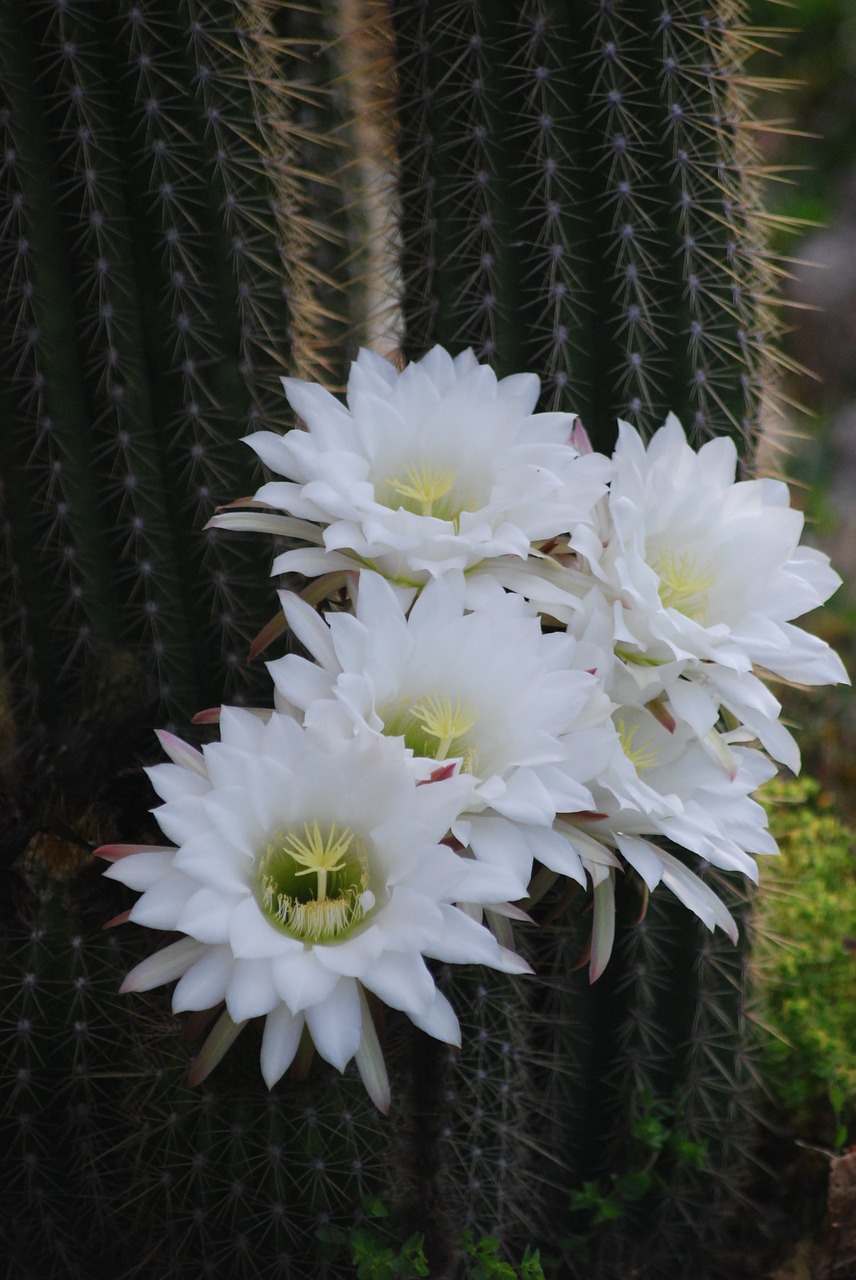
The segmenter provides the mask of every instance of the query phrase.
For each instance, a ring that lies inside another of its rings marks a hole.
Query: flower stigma
[[[477,751],[466,742],[466,736],[476,723],[477,713],[472,705],[458,697],[453,701],[447,693],[426,695],[415,701],[405,698],[391,708],[380,708],[380,714],[384,722],[384,733],[390,736],[403,736],[406,744],[417,756],[443,761],[449,757],[462,757],[463,772],[473,772]]]
[[[696,558],[685,552],[678,556],[674,551],[667,551],[658,557],[652,567],[660,578],[659,595],[664,608],[673,608],[692,619],[700,619],[708,612],[708,592],[716,583],[716,574],[709,565],[699,568]]]
[[[423,459],[416,463],[412,463],[405,469],[403,478],[391,477],[384,481],[381,490],[388,488],[402,502],[396,503],[414,514],[448,520],[456,524],[461,511],[468,508],[464,502],[458,500],[452,490],[457,478],[453,469],[439,465],[435,466]],[[389,501],[379,498],[385,505],[392,506],[394,499],[389,494]]]
[[[341,937],[360,923],[375,904],[375,896],[369,888],[368,861],[362,843],[351,830],[333,823],[324,828],[316,821],[303,823],[302,831],[278,832],[267,846],[258,865],[259,902],[269,919],[290,935],[307,942],[328,942]]]

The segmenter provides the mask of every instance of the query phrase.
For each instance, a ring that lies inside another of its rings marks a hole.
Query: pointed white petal
[[[613,880],[611,873],[593,887],[593,908],[590,971],[590,981],[594,982],[602,973],[611,956],[615,933],[615,901]]]
[[[357,983],[351,978],[342,977],[321,1002],[308,1006],[305,1011],[306,1021],[316,1049],[323,1058],[342,1071],[359,1048],[362,1030],[362,1018]]]
[[[225,994],[227,1008],[234,1021],[244,1021],[250,1018],[270,1013],[281,1002],[273,981],[270,962],[262,960],[244,960],[238,959],[233,962]]]
[[[224,998],[233,963],[231,951],[228,946],[206,947],[204,954],[184,973],[174,990],[172,1004],[174,1012],[210,1009]]]
[[[362,988],[358,988],[359,992],[361,1019],[361,1034],[359,1046],[355,1054],[355,1062],[362,1081],[370,1097],[380,1111],[384,1114],[388,1112],[391,1099],[389,1080],[380,1044],[368,1004]]]
[[[291,1064],[298,1048],[305,1021],[303,1014],[293,1015],[285,1004],[279,1004],[267,1015],[262,1043],[260,1062],[263,1077],[269,1089],[279,1080]]]
[[[103,875],[108,878],[116,880],[135,890],[141,891],[148,890],[156,883],[172,874],[175,850],[168,851],[148,851],[138,852],[122,858],[104,870]]]
[[[408,1014],[415,1025],[436,1039],[455,1047],[460,1047],[461,1035],[459,1023],[452,1007],[444,995],[435,988],[433,1002],[427,1011]]]
[[[177,979],[204,954],[207,949],[205,945],[193,939],[183,938],[148,957],[132,969],[125,978],[120,989],[121,993],[148,991]]]

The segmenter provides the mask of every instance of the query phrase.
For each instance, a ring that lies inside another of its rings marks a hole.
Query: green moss
[[[782,851],[779,859],[762,860],[757,959],[762,979],[762,1018],[775,1033],[766,1050],[766,1078],[775,1097],[803,1127],[831,1123],[841,1130],[841,1114],[853,1116],[856,1104],[856,941],[856,835],[837,818],[828,796],[814,779],[805,778],[772,786],[767,795],[771,827]]]

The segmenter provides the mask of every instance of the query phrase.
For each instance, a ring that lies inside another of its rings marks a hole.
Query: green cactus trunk
[[[763,405],[773,393],[770,292],[773,269],[765,253],[756,156],[746,113],[739,4],[532,1],[526,4],[421,3],[393,5],[399,80],[404,348],[415,359],[437,341],[454,349],[467,344],[504,374],[531,368],[542,377],[544,407],[578,411],[597,449],[612,450],[619,416],[649,434],[674,410],[697,444],[715,434],[731,434],[748,464]],[[655,897],[641,922],[639,896],[630,892],[611,966],[593,988],[577,966],[585,954],[587,923],[562,917],[535,942],[533,989],[517,1116],[504,1140],[515,1145],[517,1168],[536,1163],[528,1189],[503,1201],[508,1184],[495,1176],[474,1193],[460,1189],[459,1221],[482,1201],[481,1230],[503,1222],[505,1241],[520,1243],[535,1217],[534,1236],[570,1275],[595,1276],[714,1274],[753,1173],[756,1092],[752,1034],[745,1008],[747,946],[711,939],[678,905]],[[489,1040],[508,1044],[511,1021],[495,1013]],[[736,915],[748,925],[748,913],[725,884]],[[499,1097],[479,1114],[499,1114]],[[484,1001],[470,1015],[482,1021]]]
[[[746,103],[740,5],[726,0],[455,0],[311,7],[268,0],[0,1],[0,129],[4,130],[0,384],[2,389],[0,573],[9,604],[0,620],[8,702],[16,709],[19,749],[6,778],[9,854],[27,848],[6,938],[2,1119],[8,1136],[6,1247],[15,1276],[303,1277],[353,1275],[350,1251],[368,1199],[386,1204],[392,1251],[420,1232],[435,1277],[470,1275],[460,1233],[494,1234],[511,1260],[538,1246],[548,1276],[592,1279],[736,1275],[734,1223],[753,1167],[753,1035],[746,1002],[750,909],[734,883],[726,890],[745,930],[739,949],[706,934],[678,903],[623,888],[615,956],[594,987],[581,965],[590,928],[586,905],[545,898],[518,939],[538,976],[438,975],[462,1015],[464,1049],[455,1056],[391,1014],[385,1042],[395,1094],[389,1118],[373,1115],[353,1074],[335,1080],[319,1063],[267,1096],[251,1026],[203,1088],[186,1087],[182,1047],[165,1001],[116,994],[123,973],[151,940],[99,928],[128,902],[87,870],[58,873],[74,841],[147,838],[146,800],[122,774],[140,757],[140,731],[222,701],[253,700],[263,686],[244,662],[248,642],[274,609],[267,543],[201,528],[216,506],[256,487],[244,433],[289,424],[277,379],[284,371],[338,385],[388,281],[399,291],[386,338],[402,331],[405,356],[471,345],[503,374],[532,369],[542,377],[545,407],[579,411],[596,447],[611,449],[617,415],[650,432],[672,408],[697,442],[723,432],[738,440],[746,465],[771,383],[770,277]],[[34,746],[26,726],[37,719],[50,729]]]
[[[297,102],[305,115],[325,96],[317,87],[302,91],[303,62],[322,38],[318,22],[297,16],[291,45],[283,46],[272,26],[279,6],[261,3],[71,3],[0,6],[6,210],[1,250],[7,274],[2,350],[5,423],[0,453],[6,505],[3,576],[16,604],[3,617],[3,647],[16,701],[51,723],[63,723],[86,665],[121,644],[152,674],[161,707],[182,720],[224,697],[241,700],[260,685],[246,666],[247,646],[269,611],[268,566],[248,543],[201,532],[217,504],[252,491],[257,481],[240,436],[262,424],[285,425],[279,377],[294,346],[296,366],[311,375],[325,367],[325,323],[311,283],[335,264],[312,241],[298,172],[314,137],[311,123],[295,119]]]
[[[763,219],[757,187],[758,162],[742,102],[744,40],[738,3],[701,1],[529,0],[524,4],[435,3],[394,5],[401,98],[402,203],[405,348],[412,358],[437,341],[453,347],[471,345],[503,373],[532,368],[542,376],[548,406],[579,412],[597,447],[611,449],[618,415],[649,433],[671,408],[698,442],[713,434],[731,433],[749,447],[769,381],[771,323],[768,304],[772,268],[763,251]]]

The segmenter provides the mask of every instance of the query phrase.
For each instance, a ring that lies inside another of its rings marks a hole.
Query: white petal
[[[362,1081],[371,1099],[384,1115],[388,1112],[391,1099],[389,1081],[382,1051],[368,1004],[363,990],[359,988],[361,1015],[361,1037],[359,1046],[355,1055],[355,1062]]]
[[[341,403],[329,392],[317,384],[312,384],[290,377],[283,377],[282,382],[289,403],[295,411],[320,439],[324,447],[334,447],[340,437],[340,432],[352,430],[351,416]],[[254,446],[258,435],[265,437],[274,434],[262,432],[249,437],[248,442]],[[276,471],[275,460],[277,456],[275,452],[270,467]],[[257,452],[265,459],[258,447]]]
[[[433,1002],[428,1011],[408,1014],[415,1025],[428,1034],[444,1043],[458,1048],[461,1043],[461,1035],[458,1020],[451,1005],[444,995],[435,988]]]
[[[287,655],[266,664],[277,690],[292,704],[304,712],[316,699],[331,698],[334,681],[326,671],[303,658],[296,655]]]
[[[528,841],[522,837],[520,829],[517,825],[505,819],[488,813],[483,815],[465,815],[465,824],[454,823],[453,830],[457,837],[470,845],[477,858],[493,865],[503,868],[522,885],[522,892],[513,891],[505,896],[514,899],[525,895],[532,870],[532,854]]]
[[[307,1007],[305,1011],[306,1021],[316,1049],[323,1058],[342,1071],[360,1046],[362,1017],[356,981],[350,978],[341,978],[321,1002]]]
[[[657,847],[642,839],[617,833],[615,837],[617,847],[630,865],[639,873],[649,890],[653,891],[662,879],[664,867]]]
[[[688,724],[699,738],[703,738],[713,727],[718,719],[719,711],[716,701],[705,687],[690,681],[679,679],[669,689],[669,699],[673,710],[677,716]]]
[[[426,953],[434,958],[452,963],[482,963],[506,972],[529,973],[531,969],[525,961],[500,947],[491,933],[455,908],[440,906],[444,916],[445,928],[443,937],[426,949]]]
[[[376,926],[370,926],[361,932],[340,942],[328,945],[316,944],[313,948],[314,955],[322,966],[340,975],[359,977],[369,971],[383,951],[387,943],[383,932]]]
[[[224,998],[233,963],[231,951],[228,946],[206,947],[205,952],[185,973],[175,988],[172,1004],[174,1012],[189,1010],[203,1010],[211,1008]]]
[[[436,987],[433,978],[426,966],[422,956],[414,952],[406,953],[396,952],[383,955],[361,979],[363,985],[390,1007],[405,1011],[412,1017],[416,1013],[425,1013],[433,1004]]]
[[[129,918],[132,922],[152,928],[173,931],[177,929],[177,922],[184,907],[199,887],[194,881],[180,874],[173,874],[167,878],[161,880],[149,888],[130,910]]]
[[[563,875],[568,876],[586,888],[587,883],[584,869],[579,854],[569,838],[567,832],[549,828],[533,827],[528,832],[528,844],[535,858],[544,866]]]
[[[272,575],[294,572],[303,574],[309,578],[343,570],[350,572],[359,567],[359,563],[353,558],[337,551],[318,548],[297,548],[282,553],[274,558],[272,569]]]
[[[264,726],[259,721],[258,717],[246,708],[223,706],[220,713],[221,736],[231,747],[252,754],[257,754],[264,739]],[[202,749],[207,758],[209,752],[220,744],[214,743]]]
[[[146,991],[170,982],[179,977],[197,960],[203,955],[206,949],[205,945],[187,937],[164,948],[145,959],[128,973],[120,989],[121,993]]]
[[[149,851],[132,854],[113,863],[103,872],[104,876],[118,881],[135,890],[141,891],[149,889],[154,884],[170,875],[173,870],[175,850],[167,851]]]
[[[181,795],[155,810],[158,823],[165,836],[175,844],[180,845],[200,832],[205,830],[211,825],[203,808],[203,796]],[[189,779],[201,786],[206,785],[195,775],[182,770]],[[154,768],[179,772],[178,766],[162,765]]]
[[[210,825],[232,845],[250,858],[262,844],[265,835],[248,800],[246,790],[237,784],[232,787],[222,787],[203,798],[201,802],[208,817]]]
[[[270,962],[266,961],[236,959],[233,963],[225,994],[227,1009],[235,1022],[270,1013],[280,1002],[272,977]]]
[[[303,949],[299,955],[277,958],[272,961],[272,970],[275,984],[281,998],[289,1007],[293,1013],[300,1012],[310,1005],[325,1000],[339,981],[345,981],[336,974],[320,965],[311,950]]]
[[[145,768],[144,770],[157,794],[164,801],[179,801],[186,796],[202,796],[210,790],[210,784],[207,777],[207,770],[203,777],[199,771],[186,768],[176,764],[157,764]]]
[[[234,955],[238,958],[250,960],[265,958],[302,955],[305,948],[300,941],[285,934],[267,919],[252,895],[248,895],[234,907],[231,918],[229,940]]]
[[[293,593],[281,591],[279,595],[290,630],[318,663],[324,668],[332,672],[339,671],[329,627],[316,610]]]
[[[594,982],[602,973],[611,955],[615,932],[615,904],[614,887],[611,874],[593,886],[593,896],[592,938],[590,968],[590,981]]]
[[[156,735],[163,749],[173,762],[200,775],[207,780],[207,771],[203,754],[173,734],[166,731],[156,731]]]
[[[665,851],[661,851],[660,858],[664,865],[663,882],[712,932],[717,924],[726,932],[733,942],[737,942],[738,932],[736,923],[724,904],[710,888],[676,858]]]
[[[203,887],[196,892],[185,905],[178,918],[176,928],[201,942],[211,944],[220,944],[229,941],[231,918],[238,900],[213,889]]]
[[[231,847],[216,833],[207,833],[189,838],[177,852],[174,861],[175,870],[197,881],[197,887],[203,885],[230,895],[241,896],[249,892],[249,884],[252,871],[252,862],[241,852]]]
[[[303,1014],[293,1015],[285,1004],[279,1004],[267,1015],[262,1042],[260,1061],[262,1073],[268,1088],[272,1088],[291,1064],[298,1048],[305,1021]]]

